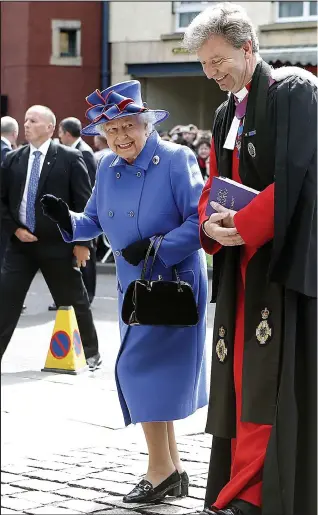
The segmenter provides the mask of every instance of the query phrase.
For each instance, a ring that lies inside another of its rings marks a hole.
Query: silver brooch
[[[256,154],[256,150],[254,145],[252,144],[254,143],[249,142],[248,145],[248,151],[251,157],[254,158],[255,158]]]
[[[159,156],[155,155],[152,160],[153,164],[157,165],[160,161],[160,160]]]

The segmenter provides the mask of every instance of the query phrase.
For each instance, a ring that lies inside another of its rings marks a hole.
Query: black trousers
[[[90,260],[86,262],[86,266],[81,268],[82,275],[85,286],[88,294],[89,302],[92,303],[94,299],[96,291],[96,250],[95,246],[90,249]]]
[[[57,306],[73,306],[75,311],[86,359],[98,353],[98,340],[86,291],[80,270],[75,266],[72,251],[72,246],[67,244],[59,244],[55,245],[35,243],[23,243],[14,239],[9,243],[1,270],[0,291],[0,350],[2,358],[18,322],[26,295],[37,271],[41,271],[53,298]]]

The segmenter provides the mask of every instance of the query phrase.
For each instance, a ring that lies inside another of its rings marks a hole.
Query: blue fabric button
[[[113,211],[109,211],[108,214],[109,217],[113,217],[114,216],[114,212]]]

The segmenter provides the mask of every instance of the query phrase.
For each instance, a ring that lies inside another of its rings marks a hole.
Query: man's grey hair
[[[16,132],[18,135],[19,130],[19,126],[17,121],[13,118],[9,116],[5,116],[1,118],[1,133],[2,135],[11,134]]]
[[[141,123],[145,123],[146,127],[146,131],[149,136],[152,132],[153,132],[156,119],[155,114],[151,112],[143,112],[145,113],[135,114],[137,115],[132,115],[133,118],[137,117],[140,122],[141,120]],[[104,136],[105,138],[106,133],[104,129],[105,125],[109,122],[105,122],[96,126],[96,128],[100,135]]]
[[[198,15],[194,19],[185,31],[183,42],[183,47],[191,53],[196,53],[209,38],[214,35],[222,36],[226,41],[236,48],[241,48],[247,41],[251,40],[252,44],[252,53],[257,54],[259,49],[259,44],[255,29],[244,8],[236,4],[225,2],[207,8]]]

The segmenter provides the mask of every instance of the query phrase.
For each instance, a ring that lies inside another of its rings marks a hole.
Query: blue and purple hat
[[[118,83],[100,92],[98,89],[85,98],[90,107],[86,112],[85,116],[91,123],[82,129],[81,133],[87,136],[100,135],[96,127],[107,122],[124,117],[144,113],[152,113],[154,118],[153,123],[155,124],[163,121],[169,116],[169,112],[162,110],[152,110],[147,108],[145,103],[143,103],[141,95],[141,87],[140,82],[135,80]]]

